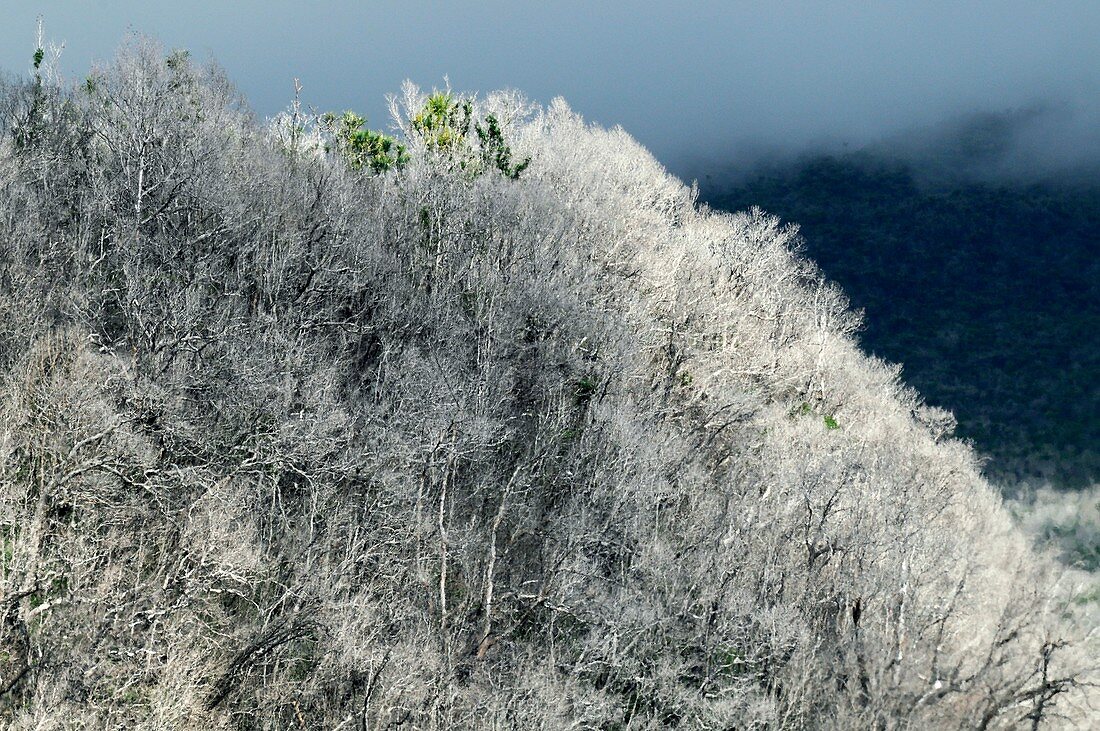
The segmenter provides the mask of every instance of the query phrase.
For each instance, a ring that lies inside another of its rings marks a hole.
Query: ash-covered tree
[[[18,151],[9,126],[0,149],[0,715],[5,728],[549,728],[1015,728],[1072,718],[1087,726],[1095,654],[1062,612],[1071,599],[1051,562],[1033,552],[978,472],[975,458],[898,379],[898,370],[861,354],[843,295],[796,253],[798,234],[757,210],[731,216],[707,211],[625,132],[588,126],[560,100],[538,111],[508,93],[439,106],[416,127],[427,97],[411,86],[395,105],[410,160],[387,174],[363,175],[303,130],[288,155],[286,118],[260,128],[219,71],[138,42],[97,73],[94,92],[51,85],[46,110],[60,130]],[[453,162],[486,163],[468,129],[491,115],[526,166],[521,176],[477,174]],[[23,108],[26,87],[4,88],[0,108]]]

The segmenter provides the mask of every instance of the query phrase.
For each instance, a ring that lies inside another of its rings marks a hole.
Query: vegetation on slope
[[[434,102],[410,86],[396,109],[403,131],[387,149],[363,138],[367,159],[348,159],[359,125],[349,123],[344,148],[321,119],[256,125],[218,72],[137,44],[79,89],[12,82],[0,94],[0,537],[0,712],[8,728],[899,728],[1012,728],[1078,714],[1082,674],[1050,563],[1031,552],[940,410],[923,406],[892,369],[858,351],[844,297],[793,251],[797,234],[759,211],[729,215],[707,211],[624,132],[588,127],[560,101],[541,111],[506,93],[474,100],[443,127],[419,123]],[[405,156],[400,165],[370,165],[376,151]]]
[[[1008,486],[1023,481],[1078,489],[1100,480],[1100,390],[1094,386],[1100,367],[1100,260],[1097,256],[1097,232],[1100,228],[1100,184],[940,179],[924,182],[914,165],[867,152],[836,157],[818,156],[761,172],[736,185],[705,192],[711,205],[732,211],[756,204],[799,225],[806,238],[806,251],[868,315],[862,343],[882,358],[906,364],[906,379],[929,400],[952,410],[959,418],[959,434],[990,456],[989,475]],[[987,129],[982,125],[962,136],[958,144],[985,150]]]

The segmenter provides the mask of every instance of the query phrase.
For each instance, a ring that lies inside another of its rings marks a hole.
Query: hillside
[[[952,419],[900,383],[897,369],[860,352],[844,295],[795,252],[798,234],[762,212],[711,212],[624,132],[588,126],[560,100],[541,110],[508,93],[479,99],[407,89],[395,103],[399,139],[368,131],[355,116],[309,118],[300,110],[260,125],[218,71],[140,43],[124,49],[114,64],[70,88],[43,68],[0,92],[0,537],[0,716],[8,729],[755,728],[1013,728],[1087,723],[1083,701],[1092,648],[1076,642],[1070,583],[1053,562],[1033,552],[979,472],[971,448],[951,437]]]
[[[865,151],[838,156],[813,156],[760,170],[733,184],[715,184],[703,193],[710,205],[730,211],[756,205],[799,225],[806,242],[806,251],[867,315],[860,342],[871,352],[887,360],[905,364],[905,379],[931,402],[956,413],[960,434],[990,458],[987,474],[1010,489],[1022,482],[1077,489],[1100,481],[1099,393],[1093,375],[1100,371],[1100,270],[1096,233],[1100,228],[1100,183],[1075,180],[953,179],[940,170],[933,178],[912,161],[893,159],[883,151]],[[973,148],[995,147],[984,126],[959,136]],[[948,157],[958,168],[961,142],[953,140]]]

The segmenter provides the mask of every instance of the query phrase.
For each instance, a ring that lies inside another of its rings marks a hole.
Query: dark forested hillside
[[[1004,485],[1024,479],[1077,488],[1100,479],[1100,387],[1100,185],[1080,181],[1035,183],[924,179],[918,166],[869,153],[807,158],[751,175],[733,187],[713,186],[703,194],[710,204],[729,211],[756,205],[800,226],[806,251],[866,314],[861,341],[870,352],[905,366],[905,378],[932,403],[953,410],[959,422],[958,432],[991,458],[987,472]]]
[[[891,366],[860,351],[845,295],[797,252],[798,234],[766,213],[708,211],[625,132],[587,125],[560,99],[541,110],[513,92],[479,98],[407,85],[395,102],[392,136],[351,112],[314,115],[297,99],[286,114],[260,124],[219,70],[137,42],[78,83],[63,81],[39,52],[32,77],[0,85],[0,726],[9,729],[275,730],[298,729],[1039,729],[1094,723],[1095,642],[1081,616],[1098,598],[1028,543],[944,411],[924,403]]]

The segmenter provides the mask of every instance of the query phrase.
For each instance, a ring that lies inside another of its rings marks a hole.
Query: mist
[[[41,3],[5,9],[0,27],[0,67],[19,74],[30,68],[36,17],[43,17],[47,39],[64,45],[60,70],[79,80],[94,63],[106,61],[129,32],[150,35],[169,48],[187,48],[198,58],[215,58],[239,86],[258,116],[271,116],[290,103],[295,77],[303,82],[303,102],[320,110],[355,108],[379,128],[389,124],[385,97],[408,78],[427,88],[449,83],[462,92],[516,87],[541,104],[560,95],[589,120],[607,126],[622,125],[675,173],[687,179],[728,174],[748,166],[761,156],[791,156],[810,151],[858,149],[873,145],[919,150],[913,139],[932,141],[978,114],[1016,121],[995,165],[986,165],[985,173],[1010,174],[1088,168],[1100,160],[1100,61],[1100,5],[1086,0],[1038,4],[1019,0],[961,3],[935,1],[907,4],[780,2],[738,4],[716,0],[693,3],[689,10],[668,2],[598,3],[567,0],[551,4],[490,1],[453,3],[335,1],[318,6],[299,2],[175,3],[167,5],[126,2],[85,3],[73,1]]]

